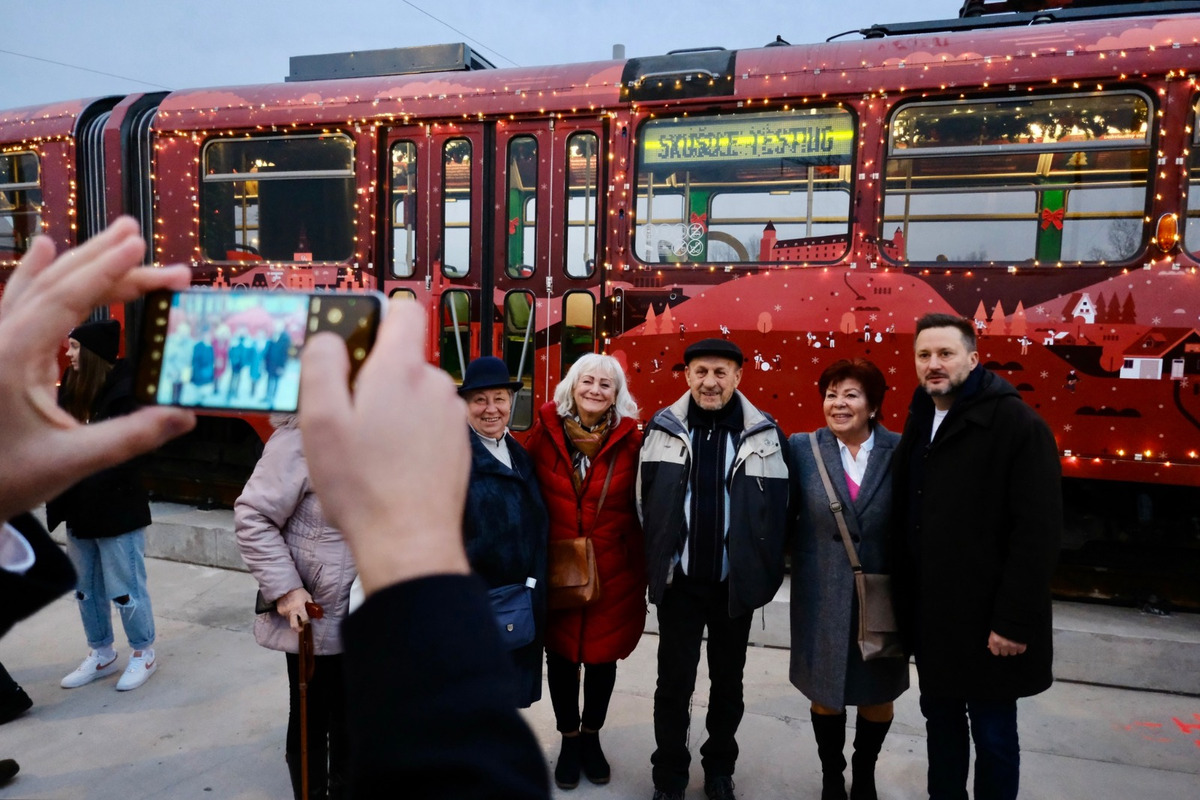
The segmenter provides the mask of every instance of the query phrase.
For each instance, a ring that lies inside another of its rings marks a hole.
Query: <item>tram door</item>
[[[482,354],[503,358],[514,381],[521,382],[510,427],[518,431],[530,427],[536,407],[551,397],[557,382],[579,355],[596,350],[599,340],[596,327],[600,277],[599,269],[602,157],[600,126],[548,120],[454,123],[391,129],[385,139],[389,177],[386,241],[381,252],[388,253],[383,285],[388,295],[402,293],[426,303],[430,317],[429,358],[461,382],[465,364]]]
[[[513,412],[512,429],[521,430],[532,424],[534,410],[552,397],[557,384],[580,355],[595,351],[600,343],[597,327],[601,274],[599,268],[601,188],[601,127],[594,121],[554,120],[514,122],[501,126],[496,135],[497,182],[495,203],[500,218],[496,227],[495,354],[505,359],[511,374],[522,383]]]

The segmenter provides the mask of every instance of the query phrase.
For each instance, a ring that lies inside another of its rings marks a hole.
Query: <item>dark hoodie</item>
[[[47,524],[51,531],[64,521],[73,535],[82,539],[109,538],[146,527],[151,521],[147,494],[141,484],[136,459],[101,471],[83,479],[47,504]],[[133,395],[133,369],[128,361],[121,359],[115,363],[92,406],[91,423],[132,413],[136,406]]]

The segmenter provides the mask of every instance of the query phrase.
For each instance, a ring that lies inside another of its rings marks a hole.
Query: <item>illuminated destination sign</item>
[[[641,134],[642,164],[650,166],[670,166],[700,162],[704,163],[785,158],[825,164],[848,162],[851,158],[854,132],[852,116],[847,112],[828,111],[816,114],[762,114],[648,123]]]

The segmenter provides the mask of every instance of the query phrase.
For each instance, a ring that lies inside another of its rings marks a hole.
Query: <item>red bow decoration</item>
[[[706,214],[700,214],[693,212],[690,217],[690,223],[699,225],[706,228]]]
[[[1062,231],[1063,227],[1064,208],[1052,209],[1042,208],[1042,219],[1041,228],[1046,231],[1052,224],[1058,230]]]
[[[515,235],[518,229],[519,223],[519,217],[513,217],[509,222],[509,230],[508,232],[510,236]],[[1061,222],[1059,226],[1061,229]]]

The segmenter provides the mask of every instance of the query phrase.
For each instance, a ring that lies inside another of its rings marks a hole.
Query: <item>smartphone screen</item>
[[[137,393],[141,402],[201,409],[292,413],[298,408],[300,365],[299,354],[308,336],[320,331],[337,332],[347,343],[354,374],[373,343],[384,301],[378,293],[310,293],[279,291],[197,289],[181,292],[156,292],[146,297],[142,347],[139,356]]]

